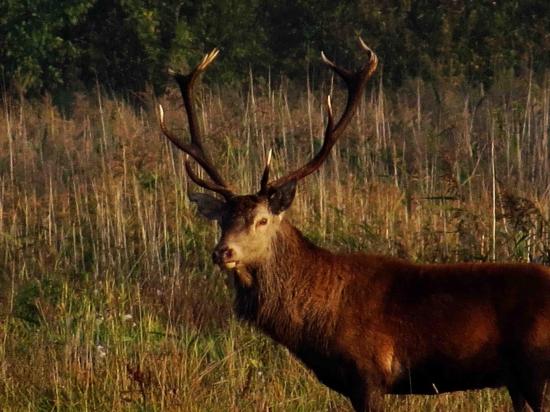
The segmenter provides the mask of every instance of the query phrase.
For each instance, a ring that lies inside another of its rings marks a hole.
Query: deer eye
[[[267,224],[268,223],[268,219],[266,218],[262,218],[257,222],[257,226],[262,226]]]

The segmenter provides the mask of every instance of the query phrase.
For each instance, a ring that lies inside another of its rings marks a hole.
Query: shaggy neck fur
[[[269,256],[260,265],[245,268],[252,277],[252,284],[248,287],[236,281],[236,303],[235,308],[238,316],[256,325],[274,339],[292,349],[300,344],[313,344],[324,347],[333,335],[344,288],[344,280],[333,271],[334,255],[327,251],[314,245],[287,221],[283,219],[280,229],[274,237]]]

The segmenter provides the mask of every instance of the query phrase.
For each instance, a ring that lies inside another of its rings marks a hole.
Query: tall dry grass
[[[210,262],[210,251],[217,235],[215,226],[198,218],[187,200],[187,181],[180,156],[160,136],[155,110],[157,99],[144,94],[140,108],[100,92],[92,96],[77,95],[69,113],[61,113],[48,98],[35,102],[3,96],[0,118],[0,403],[5,410],[82,410],[289,411],[350,410],[346,400],[322,387],[289,353],[231,317],[231,294],[222,275]],[[300,186],[290,218],[314,241],[334,249],[385,253],[425,262],[512,260],[550,262],[549,208],[550,184],[549,133],[550,88],[547,80],[503,78],[491,91],[470,90],[451,84],[435,86],[416,81],[391,94],[377,84],[369,90],[346,137],[338,144],[324,168]],[[243,90],[205,89],[199,94],[203,109],[201,118],[215,162],[244,193],[256,190],[266,152],[274,148],[274,170],[279,173],[300,163],[319,148],[324,119],[322,91],[251,81]],[[426,397],[387,397],[393,411],[510,411],[507,395],[500,390]],[[172,128],[186,135],[180,99],[174,91],[161,98]],[[344,100],[334,85],[336,103]],[[330,80],[318,89],[332,88]]]

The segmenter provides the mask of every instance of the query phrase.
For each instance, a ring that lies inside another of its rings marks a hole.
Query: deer
[[[212,253],[213,262],[231,277],[234,285],[234,310],[238,318],[251,324],[286,348],[310,370],[321,383],[346,397],[356,412],[379,412],[384,410],[384,396],[388,394],[416,394],[435,395],[446,392],[505,387],[510,395],[514,411],[550,411],[546,383],[550,376],[550,270],[542,265],[527,263],[455,263],[423,264],[388,256],[361,253],[340,253],[317,246],[303,235],[284,215],[295,199],[297,183],[320,168],[352,119],[367,84],[378,66],[378,56],[359,38],[360,49],[369,57],[367,63],[355,71],[341,67],[321,53],[321,59],[347,86],[347,99],[341,115],[335,120],[330,95],[326,101],[327,120],[321,148],[307,163],[276,179],[270,179],[270,153],[261,177],[259,191],[250,194],[238,195],[214,166],[203,146],[193,91],[200,76],[217,57],[220,50],[214,49],[188,74],[172,72],[183,99],[191,141],[186,144],[166,127],[163,107],[159,106],[160,129],[172,144],[186,154],[185,169],[191,181],[218,196],[204,192],[187,194],[200,214],[219,225],[221,236]],[[204,178],[195,171],[191,158],[205,171]]]

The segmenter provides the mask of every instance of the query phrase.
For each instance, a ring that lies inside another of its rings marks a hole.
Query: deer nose
[[[213,262],[216,264],[221,264],[228,261],[232,258],[234,253],[232,249],[226,246],[222,246],[215,249],[212,255]]]

